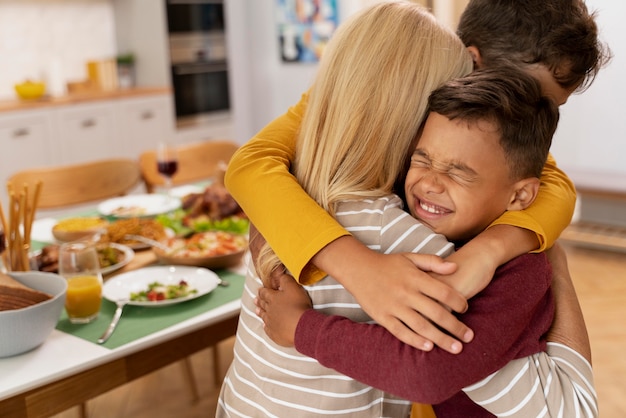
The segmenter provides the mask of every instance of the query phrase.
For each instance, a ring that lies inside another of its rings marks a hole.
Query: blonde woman
[[[314,83],[297,145],[296,176],[307,191],[348,229],[364,223],[372,227],[350,232],[377,251],[417,251],[446,257],[453,249],[443,236],[433,233],[402,210],[402,200],[392,193],[394,183],[404,168],[411,145],[425,116],[429,93],[449,79],[470,73],[472,66],[470,56],[454,33],[443,27],[423,8],[410,2],[391,2],[376,5],[355,16],[340,27],[327,47]],[[409,416],[411,404],[324,367],[293,349],[277,346],[264,334],[262,321],[255,314],[254,299],[262,283],[249,261],[233,361],[222,387],[216,416],[352,416]],[[339,314],[361,322],[371,321],[352,296],[332,277],[326,277],[311,287],[310,292],[317,307],[326,306],[325,312]],[[266,250],[260,263],[269,271],[279,260]],[[350,216],[351,213],[370,213],[372,217]]]

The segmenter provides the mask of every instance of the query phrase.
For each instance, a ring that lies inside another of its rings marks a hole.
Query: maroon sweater
[[[488,287],[470,300],[469,310],[458,317],[475,332],[474,340],[465,346],[460,354],[454,355],[435,347],[431,352],[423,352],[401,342],[380,325],[357,323],[340,316],[327,316],[313,310],[307,311],[298,323],[295,338],[295,346],[298,351],[316,359],[322,364],[367,384],[418,403],[432,404],[437,417],[494,417],[489,412],[472,402],[461,390],[500,369],[511,360],[525,357],[546,349],[545,334],[553,321],[554,303],[550,289],[551,269],[544,253],[523,255],[500,267]]]

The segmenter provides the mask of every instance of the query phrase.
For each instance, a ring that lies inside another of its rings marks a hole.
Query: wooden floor
[[[626,254],[566,246],[571,272],[585,316],[592,346],[596,388],[599,398],[601,418],[626,418]],[[207,350],[195,354],[192,358],[201,397],[198,402],[192,402],[183,378],[182,367],[178,364],[167,367],[134,382],[87,402],[88,418],[113,418],[122,417],[145,418],[168,418],[175,416],[180,418],[209,417],[214,414],[219,389],[212,381],[213,369],[211,352]],[[223,376],[232,357],[233,338],[219,345],[221,362],[219,370]],[[79,418],[79,412],[77,407],[55,416],[55,418]]]

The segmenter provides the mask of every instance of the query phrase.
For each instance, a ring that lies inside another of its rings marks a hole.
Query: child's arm
[[[260,289],[257,305],[267,333],[272,337],[281,332],[276,324],[291,322],[292,333],[294,317],[301,316],[291,337],[295,343],[295,348],[303,354],[316,358],[323,365],[334,369],[364,383],[416,402],[439,403],[457,393],[466,386],[484,378],[507,364],[513,358],[539,352],[545,347],[540,341],[552,318],[552,310],[543,308],[549,299],[549,270],[546,263],[530,262],[540,256],[525,255],[503,267],[488,288],[472,300],[472,308],[463,316],[463,320],[476,331],[476,337],[470,344],[466,344],[460,354],[450,354],[438,348],[425,352],[406,346],[380,326],[354,322],[340,316],[328,316],[311,309],[304,310],[309,300],[296,294],[302,291],[292,280],[281,281],[281,291]],[[284,308],[294,304],[294,300],[299,300],[297,308]],[[289,342],[288,334],[284,339]]]
[[[353,353],[372,359],[361,363],[350,361],[350,369],[337,369],[358,379],[353,373],[368,374],[368,384],[415,401],[435,401],[422,397],[429,396],[427,388],[420,386],[429,382],[415,382],[415,376],[422,377],[416,369],[420,367],[420,360],[429,361],[429,354],[416,355],[384,331],[338,317],[328,317],[314,312],[307,292],[292,280],[281,282],[281,291],[261,290],[257,305],[257,313],[264,319],[266,334],[280,345],[293,347],[296,334],[300,335],[299,345],[305,344],[310,348],[315,347],[315,357],[334,358],[344,357],[338,349],[338,345]],[[593,377],[590,364],[571,347],[556,343],[549,343],[547,351],[511,361],[485,379],[464,389],[471,399],[498,416],[521,417],[536,416],[546,408],[554,417],[562,407],[566,416],[598,417],[597,397],[593,385]],[[401,376],[382,367],[380,374],[367,372],[376,369],[379,363],[392,363],[397,370],[413,369],[403,386]],[[557,319],[565,304],[558,306],[561,301],[557,300]],[[580,330],[570,326],[574,338]],[[386,359],[390,352],[398,358]],[[305,321],[300,320],[306,312],[307,317]],[[550,396],[544,396],[547,388]],[[394,392],[394,388],[405,392]],[[328,351],[327,357],[322,351]],[[325,363],[330,367],[334,364]],[[447,383],[438,382],[443,386]]]
[[[569,225],[575,207],[576,195],[573,183],[557,166],[553,157],[549,156],[542,174],[540,190],[534,203],[527,210],[506,212],[488,228],[447,259],[460,266],[453,275],[436,277],[451,285],[469,299],[487,286],[496,268],[518,256],[533,251],[543,251],[551,247],[564,229]]]

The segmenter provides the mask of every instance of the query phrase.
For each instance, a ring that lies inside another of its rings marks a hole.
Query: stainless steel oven
[[[171,75],[178,126],[199,123],[216,113],[230,111],[230,102],[228,79],[228,62],[226,50],[226,38],[223,5],[223,0],[166,0],[171,68]]]
[[[230,110],[230,104],[228,84],[228,74],[226,62],[219,62],[198,61],[172,64],[172,77],[175,100],[176,114],[178,119],[187,119],[211,112]]]

